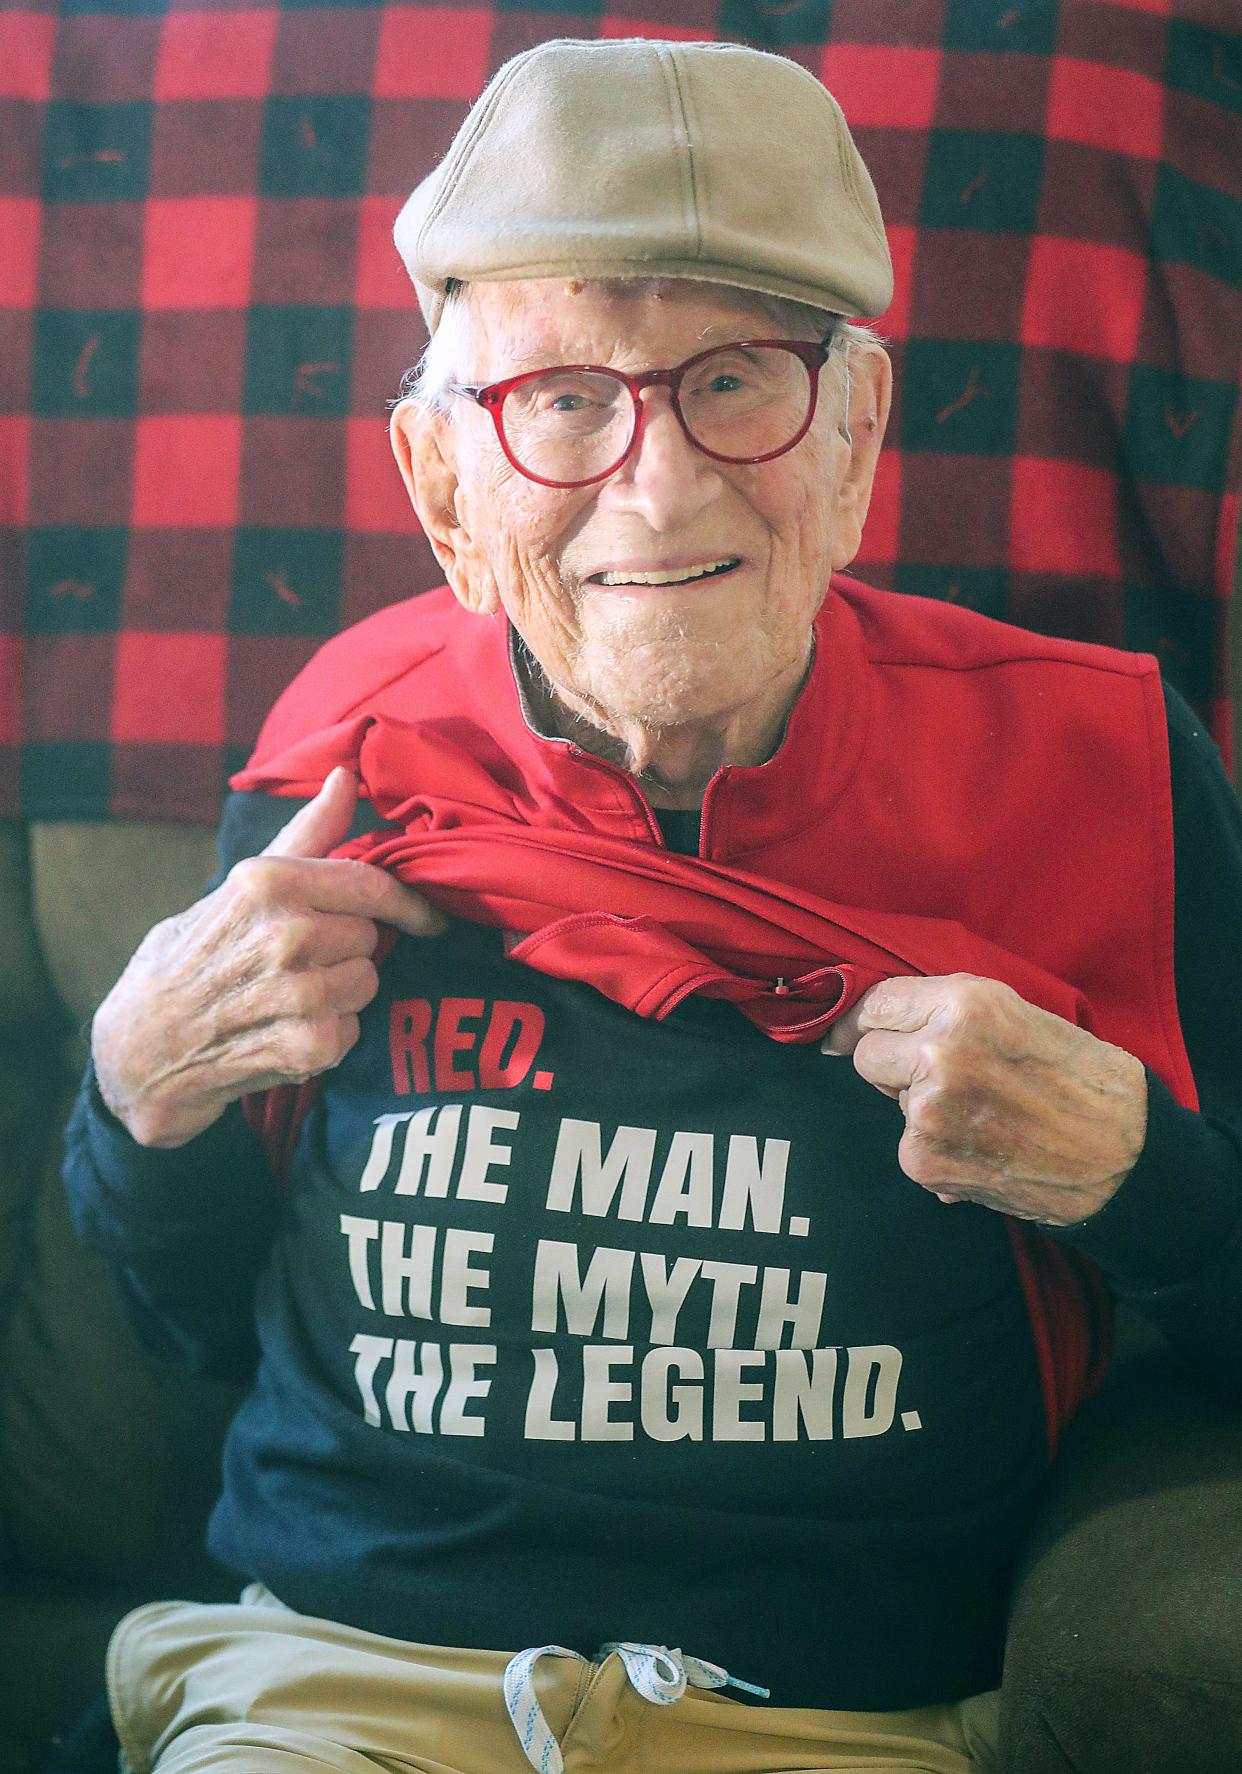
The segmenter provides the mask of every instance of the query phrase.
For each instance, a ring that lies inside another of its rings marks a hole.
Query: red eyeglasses
[[[629,458],[642,436],[647,406],[638,396],[648,387],[666,387],[681,430],[692,445],[713,460],[748,465],[769,460],[791,450],[807,433],[816,412],[820,371],[830,355],[832,343],[759,339],[712,347],[671,368],[632,375],[599,365],[565,365],[530,371],[487,385],[448,384],[449,391],[472,399],[491,414],[501,448],[513,467],[532,481],[554,488],[582,487],[608,478]]]

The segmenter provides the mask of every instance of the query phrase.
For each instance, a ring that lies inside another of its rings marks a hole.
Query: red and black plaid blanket
[[[423,342],[414,303],[389,237],[398,205],[443,149],[488,74],[515,51],[553,35],[721,36],[788,54],[819,74],[841,100],[879,190],[896,261],[897,299],[880,326],[893,345],[898,392],[858,573],[878,585],[957,600],[1030,627],[1153,651],[1228,744],[1228,630],[1240,463],[1237,392],[1242,314],[1242,45],[1236,0],[656,0],[497,0],[493,6],[194,0],[37,0],[0,16],[0,814],[215,818],[225,773],[244,758],[266,707],[325,635],[439,579],[388,456],[384,407]]]

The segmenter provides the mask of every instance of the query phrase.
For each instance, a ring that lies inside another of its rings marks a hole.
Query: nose
[[[667,388],[647,387],[638,396],[641,404],[639,434],[629,457],[603,487],[600,501],[613,510],[631,511],[642,517],[653,532],[668,532],[682,527],[708,506],[719,494],[723,483],[717,464],[694,447],[683,431]]]

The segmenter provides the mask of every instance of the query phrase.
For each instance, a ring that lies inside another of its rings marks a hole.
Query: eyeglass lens
[[[713,454],[740,461],[773,453],[792,443],[805,424],[814,387],[806,364],[791,351],[763,345],[721,348],[691,367],[680,384],[679,403],[685,426],[694,441]],[[625,382],[606,372],[555,369],[530,377],[508,393],[500,414],[508,447],[522,467],[547,480],[562,481],[588,480],[618,463],[628,447],[635,421],[634,400]]]

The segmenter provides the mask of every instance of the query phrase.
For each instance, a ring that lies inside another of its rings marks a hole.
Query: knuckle
[[[227,881],[241,896],[250,897],[258,892],[259,883],[268,873],[265,859],[258,857],[246,857],[234,864],[226,876]]]
[[[270,961],[277,970],[286,970],[291,968],[305,956],[311,936],[311,924],[309,919],[298,917],[290,917],[277,920],[267,934],[265,945]]]
[[[981,1002],[977,989],[980,982],[973,975],[958,974],[950,977],[946,995],[946,1024],[952,1030],[959,1031],[966,1022],[980,1010]]]
[[[287,1012],[305,1022],[312,1022],[324,1014],[328,995],[320,975],[315,969],[294,973],[285,984]]]
[[[382,900],[390,889],[391,878],[382,870],[359,859],[339,858],[334,860],[334,866],[345,871],[353,897],[361,903],[372,905]]]
[[[281,871],[276,860],[263,856],[242,859],[234,865],[226,878],[229,885],[244,903],[260,908],[269,907],[278,900]]]
[[[977,1017],[995,1009],[1008,996],[1017,996],[1010,987],[1003,982],[983,976],[965,973],[954,975],[954,1000],[963,1018]]]
[[[372,956],[380,942],[380,927],[375,919],[360,918],[355,921],[357,926],[356,937],[356,948],[359,955],[364,958]]]
[[[911,1091],[908,1101],[908,1124],[920,1140],[944,1140],[950,1136],[953,1119],[947,1091],[935,1085],[925,1086]]]
[[[908,1130],[900,1143],[899,1160],[902,1170],[914,1181],[924,1187],[934,1189],[948,1189],[953,1181],[951,1165],[946,1156],[919,1134],[918,1130]]]
[[[917,1049],[918,1074],[929,1081],[929,1090],[942,1086],[952,1073],[955,1060],[955,1050],[951,1039],[941,1035],[930,1035],[921,1040]]]
[[[286,1049],[287,1069],[297,1075],[312,1075],[334,1066],[341,1055],[337,1018],[319,1017],[296,1025],[289,1035]]]
[[[379,973],[374,963],[368,957],[360,957],[351,963],[348,997],[348,1007],[351,1013],[364,1008],[375,996],[379,988]]]

